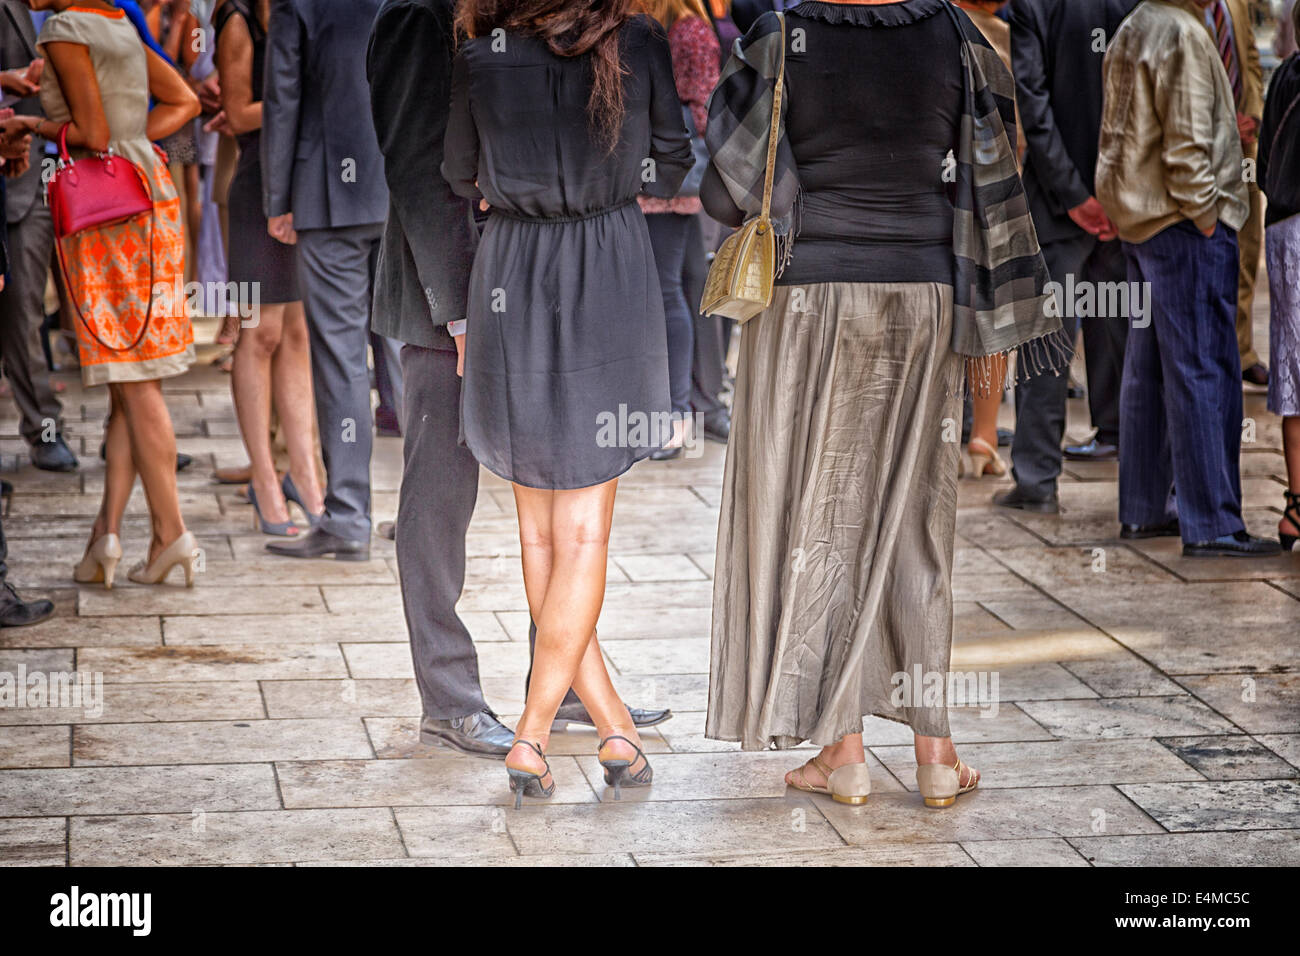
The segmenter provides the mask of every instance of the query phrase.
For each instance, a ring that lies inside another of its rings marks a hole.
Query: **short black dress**
[[[278,304],[301,300],[298,284],[295,247],[281,243],[267,233],[267,219],[264,212],[259,130],[239,135],[240,155],[227,200],[229,220],[228,277],[231,282],[258,283],[261,304]],[[249,11],[248,0],[226,0],[215,13],[214,23],[218,45],[222,31],[234,16],[241,17],[246,23],[253,42],[253,74],[251,80],[255,102],[260,99],[263,83],[267,35],[256,16]]]
[[[503,478],[530,487],[561,490],[593,486],[617,477],[670,438],[671,423],[665,319],[648,231],[636,195],[672,198],[692,164],[690,140],[684,126],[665,32],[653,20],[637,15],[620,28],[625,109],[620,138],[611,152],[592,131],[586,110],[592,82],[589,56],[557,57],[539,38],[511,33],[468,40],[456,58],[442,172],[455,192],[472,199],[486,198],[492,207],[471,273],[462,410],[464,440],[481,463]]]

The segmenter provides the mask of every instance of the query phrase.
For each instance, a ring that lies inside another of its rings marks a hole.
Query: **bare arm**
[[[232,16],[219,34],[216,49],[216,62],[220,79],[221,105],[225,112],[231,133],[238,135],[260,129],[262,122],[262,102],[255,102],[251,83],[253,62],[253,44],[248,26],[242,16]]]
[[[149,112],[146,130],[147,138],[155,141],[165,138],[178,130],[187,122],[199,114],[200,106],[198,98],[178,72],[154,52],[146,49],[149,90],[157,105]]]
[[[106,151],[110,137],[110,130],[103,109],[100,91],[88,48],[82,44],[61,41],[45,43],[44,47],[49,67],[54,70],[71,115],[67,136],[68,145],[99,151]],[[49,122],[47,126],[57,125]]]

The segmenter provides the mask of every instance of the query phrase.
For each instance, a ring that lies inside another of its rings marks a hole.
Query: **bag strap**
[[[786,26],[784,13],[776,12],[781,28],[780,63],[773,95],[773,107],[768,146],[761,214],[762,219],[770,219],[770,211],[774,180],[777,149],[780,130],[780,122],[785,72],[786,42]]]
[[[150,270],[147,295],[148,303],[146,314],[139,333],[129,345],[120,347],[110,345],[102,339],[89,319],[82,313],[78,299],[74,292],[63,249],[63,239],[56,238],[55,247],[59,266],[72,304],[77,316],[95,341],[107,351],[120,353],[134,350],[143,340],[148,331],[154,304],[154,285],[155,271],[154,244],[156,229],[157,210],[155,205],[151,210],[150,223],[149,258]],[[132,162],[125,160],[141,179],[152,202],[152,189],[145,174]]]

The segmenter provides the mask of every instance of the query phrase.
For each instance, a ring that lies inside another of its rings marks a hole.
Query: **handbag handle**
[[[784,13],[777,12],[781,30],[780,61],[773,97],[773,108],[766,163],[761,216],[762,220],[770,220],[770,211],[774,180],[776,156],[778,143],[785,71],[786,45],[786,27]]]
[[[63,250],[62,239],[55,237],[55,247],[60,268],[72,304],[77,316],[97,343],[107,351],[120,353],[134,350],[143,340],[148,331],[154,303],[153,287],[155,274],[154,251],[157,211],[155,205],[151,212],[149,250],[150,273],[147,296],[148,306],[140,331],[134,340],[124,348],[110,345],[101,338],[93,325],[82,313],[77,296],[73,294],[72,285]],[[59,156],[61,166],[69,166],[73,164],[66,145],[67,131],[71,122],[61,125],[59,136]],[[134,164],[130,163],[131,168],[139,176],[152,203],[152,189],[148,179]]]

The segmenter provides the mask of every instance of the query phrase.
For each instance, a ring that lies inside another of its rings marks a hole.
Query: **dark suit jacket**
[[[35,47],[36,33],[31,20],[29,8],[18,0],[0,0],[0,69],[23,68],[39,55]],[[23,176],[8,180],[5,203],[6,221],[14,224],[25,218],[35,203],[43,202],[42,169],[45,141],[33,136],[30,168]],[[43,115],[38,95],[26,97],[14,105],[15,113],[22,115]]]
[[[784,9],[779,0],[733,0],[731,8],[731,18],[743,35],[763,13],[775,10]]]
[[[264,120],[261,138],[265,212],[268,217],[292,212],[296,229],[335,228],[380,223],[385,219],[388,201],[382,162],[370,114],[365,65],[367,35],[382,0],[272,0],[263,102]]]
[[[451,76],[455,49],[452,0],[385,0],[372,29],[366,61],[374,126],[378,137],[390,199],[375,283],[373,331],[414,345],[455,350],[445,327],[448,321],[464,318],[469,278],[477,237],[469,201],[455,195],[440,173],[449,108]]]
[[[1082,232],[1069,217],[1067,212],[1093,195],[1103,97],[1102,68],[1105,48],[1128,13],[1137,5],[1137,0],[1012,0],[1010,21],[1013,69],[1027,150],[1024,162],[1023,177],[1031,212],[1041,243],[1076,237]],[[1104,30],[1104,44],[1094,33]]]

